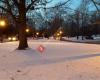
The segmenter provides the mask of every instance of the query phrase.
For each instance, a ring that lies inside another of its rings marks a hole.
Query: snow
[[[94,44],[99,43],[100,43],[100,37],[98,36],[93,36],[92,35],[93,39],[85,39],[84,37],[82,41],[82,35],[81,37],[80,35],[78,40],[77,37],[73,37],[67,38],[68,37],[63,37],[64,40],[75,42],[86,43],[96,43]]]
[[[0,43],[0,80],[100,80],[100,75],[99,77],[100,71],[100,45],[92,44],[74,43],[61,41],[41,39],[39,40],[30,40],[28,41],[29,45],[30,48],[26,50],[20,50],[22,51],[16,50],[16,49],[18,45],[18,42],[12,42]],[[43,53],[39,52],[38,49],[38,48],[41,44],[45,49]]]

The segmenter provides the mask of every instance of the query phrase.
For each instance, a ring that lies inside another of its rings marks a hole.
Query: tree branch
[[[95,6],[98,11],[100,11],[96,4],[94,0],[91,0]]]
[[[0,6],[0,9],[5,10],[3,11],[8,12],[8,9],[4,8],[5,7]]]
[[[13,15],[12,11],[7,9],[8,8],[5,8],[1,6],[0,7],[1,9],[12,16],[13,19],[16,23],[16,19],[15,15]]]
[[[68,3],[70,0],[67,0],[67,1],[60,4],[53,7],[51,8],[59,7],[64,5]]]
[[[19,6],[19,4],[17,0],[12,0],[17,7]]]
[[[26,12],[33,6],[36,1],[39,1],[37,0],[31,0],[31,3],[27,6],[26,11]]]
[[[59,7],[64,5],[70,1],[71,0],[67,0],[67,1],[57,5],[53,7],[35,7],[34,10],[42,8],[43,9],[47,9]],[[32,10],[33,10],[33,9],[32,8]]]

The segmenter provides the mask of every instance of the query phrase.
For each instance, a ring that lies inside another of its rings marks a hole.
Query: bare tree
[[[26,49],[28,46],[26,35],[25,28],[26,30],[26,13],[27,13],[31,10],[39,9],[42,8],[46,8],[44,7],[45,5],[46,4],[54,0],[45,1],[47,0],[0,0],[0,9],[4,10],[7,14],[8,12],[10,16],[11,15],[13,19],[16,23],[19,31],[19,44],[18,49],[22,50],[20,49]],[[61,4],[57,6],[57,5],[54,7],[58,6],[56,7],[64,5],[65,2]],[[66,0],[69,1],[71,0]],[[41,6],[38,6],[39,5]]]

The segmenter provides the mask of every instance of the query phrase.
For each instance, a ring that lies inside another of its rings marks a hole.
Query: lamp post
[[[38,32],[36,32],[36,38],[38,38],[40,33]]]
[[[64,32],[61,31],[58,33],[62,34]]]
[[[26,35],[28,38],[30,34],[30,29],[28,28],[25,29]]]
[[[6,23],[4,20],[0,20],[0,26],[1,28],[5,27]]]
[[[0,31],[1,29],[0,34],[0,41],[3,42],[3,28],[5,28],[6,24],[5,20],[0,20]]]
[[[29,33],[30,30],[28,29],[26,29],[26,33]]]
[[[38,37],[39,33],[39,32],[37,32],[36,34]]]

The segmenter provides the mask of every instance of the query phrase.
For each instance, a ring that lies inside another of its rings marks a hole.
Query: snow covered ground
[[[100,80],[100,45],[92,44],[75,43],[67,42],[51,40],[29,40],[29,44],[30,48],[26,50],[22,50],[20,51],[16,50],[17,46],[18,46],[18,42],[12,42],[0,43],[0,80]],[[45,48],[44,52],[42,53],[37,50],[37,48],[40,46],[38,45],[43,45]]]
[[[82,35],[81,37],[80,35],[78,40],[77,37],[69,37],[71,38],[63,37],[64,42],[65,41],[73,42],[84,43],[97,44],[100,44],[100,37],[93,37],[93,39],[85,39],[85,37],[82,41]]]

